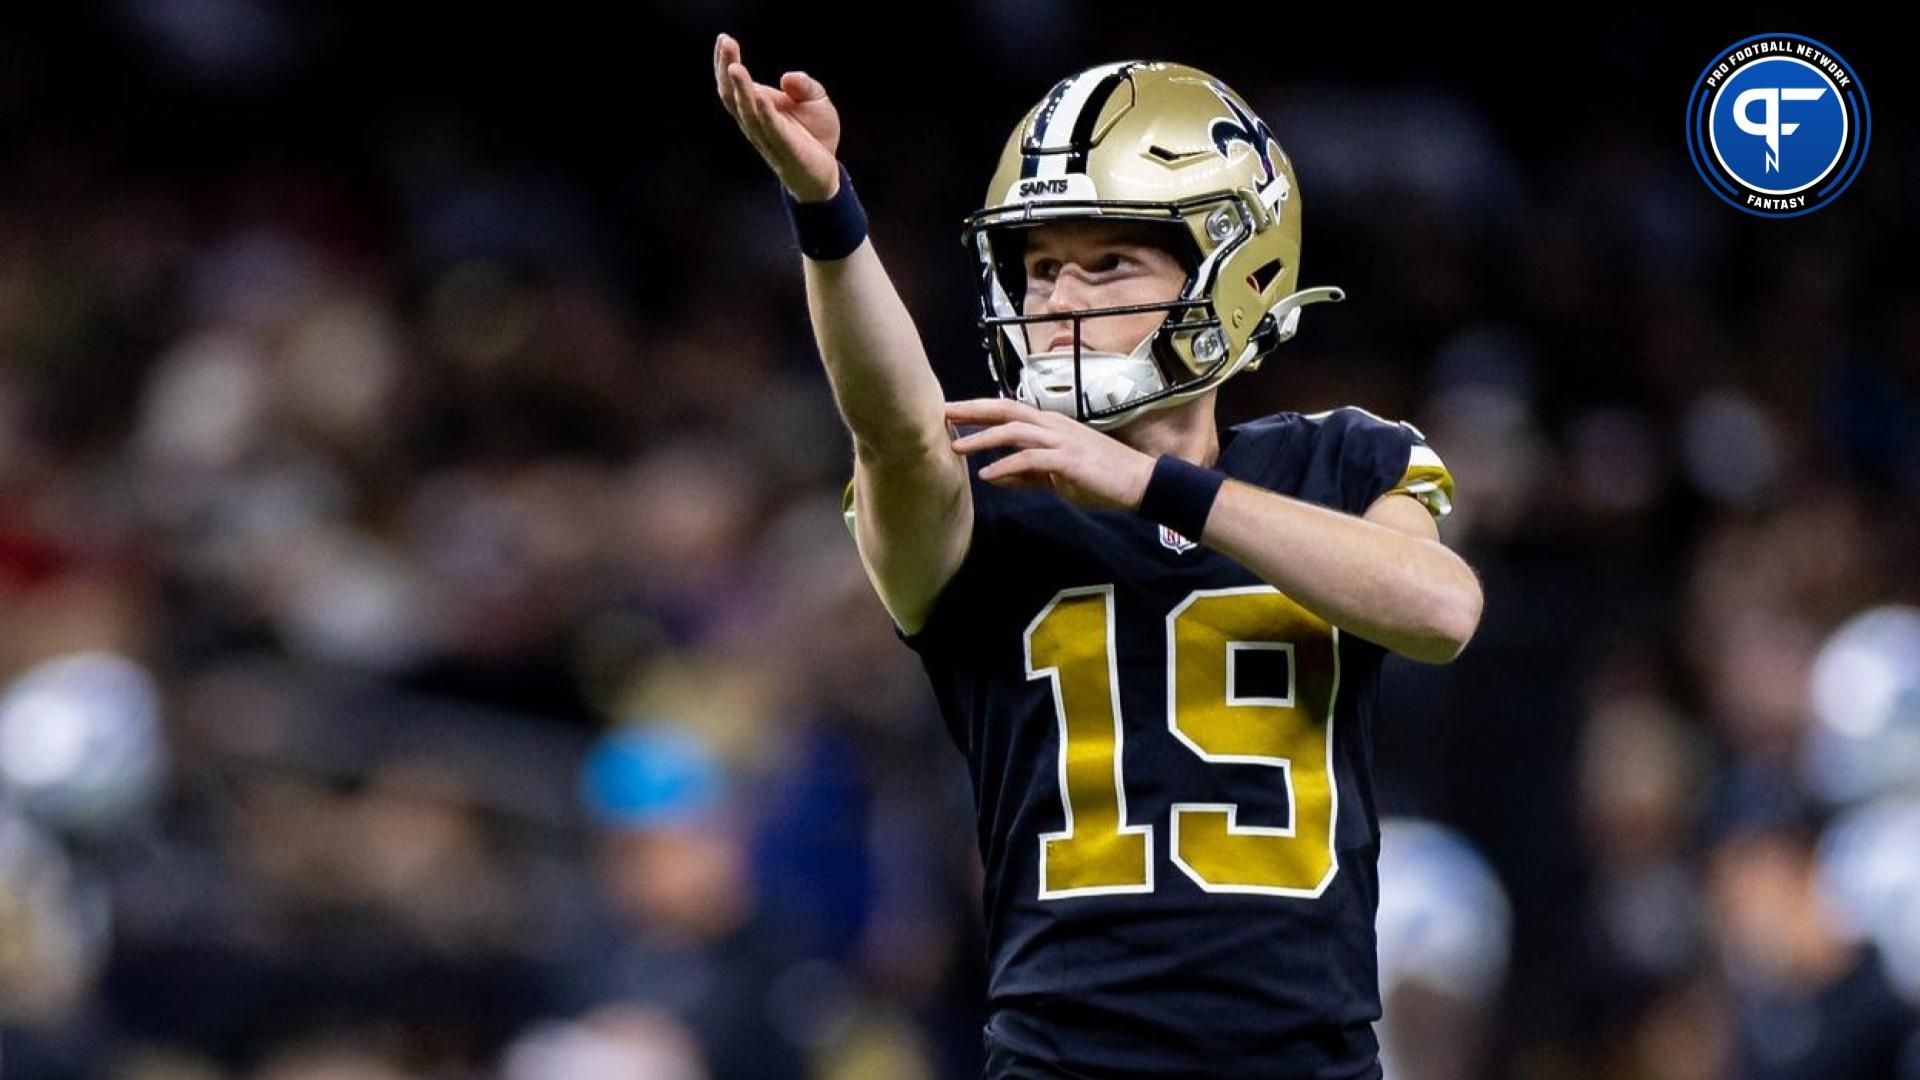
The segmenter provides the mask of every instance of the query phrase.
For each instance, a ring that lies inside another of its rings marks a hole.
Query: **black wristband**
[[[1198,543],[1213,505],[1227,477],[1224,473],[1193,464],[1170,454],[1163,454],[1158,457],[1137,511],[1140,516],[1168,527],[1187,539]]]
[[[839,166],[839,186],[834,196],[822,202],[801,203],[781,184],[781,193],[798,246],[806,257],[819,261],[831,261],[845,258],[859,247],[868,234],[868,220],[851,183],[846,167],[842,162]]]

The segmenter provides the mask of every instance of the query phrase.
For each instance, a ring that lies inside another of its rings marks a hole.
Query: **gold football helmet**
[[[1295,333],[1302,305],[1344,297],[1337,287],[1296,290],[1301,246],[1301,201],[1291,163],[1269,129],[1234,91],[1204,72],[1178,63],[1129,61],[1093,67],[1060,81],[1022,119],[1005,144],[983,208],[966,217],[962,239],[978,260],[979,320],[995,384],[1008,396],[1069,415],[1102,430],[1120,426],[1147,410],[1181,403],[1252,367]],[[1159,222],[1190,272],[1176,300],[1057,313],[1025,314],[1024,232],[1034,226],[1070,218]],[[1165,318],[1129,355],[1082,350],[1081,320],[1164,309]],[[1026,324],[1069,319],[1074,323],[1074,344],[1055,352],[1029,352]]]

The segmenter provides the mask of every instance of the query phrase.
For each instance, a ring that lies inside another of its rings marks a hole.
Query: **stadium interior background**
[[[1821,989],[1768,951],[1782,925],[1869,936],[1897,986],[1920,987],[1920,929],[1871,921],[1920,897],[1920,615],[1920,330],[1911,85],[1899,39],[1862,26],[1808,25],[1799,7],[1689,24],[1647,14],[1517,39],[1445,19],[1329,18],[1054,0],[922,4],[884,18],[746,3],[419,10],[287,0],[123,0],[8,12],[0,38],[0,1050],[8,1076],[134,1080],[773,1076],[970,1078],[978,1072],[981,970],[970,796],[914,655],[896,642],[839,516],[851,455],[812,345],[797,256],[770,177],[713,96],[711,43],[725,29],[761,82],[803,68],[824,81],[846,124],[842,153],[951,398],[989,392],[959,231],[1014,120],[1060,74],[1126,55],[1185,60],[1227,79],[1273,127],[1302,178],[1305,284],[1344,287],[1275,358],[1222,391],[1222,421],[1353,403],[1419,424],[1459,481],[1443,537],[1482,573],[1487,611],[1475,641],[1450,667],[1388,661],[1375,728],[1380,804],[1432,857],[1387,873],[1389,1022],[1450,1032],[1402,1076],[1720,1078],[1754,1009]],[[1688,161],[1681,120],[1692,81],[1715,49],[1769,28],[1827,40],[1859,70],[1879,123],[1861,177],[1831,207],[1795,220],[1761,221],[1714,199]],[[1824,832],[1810,891],[1793,856],[1739,845]]]

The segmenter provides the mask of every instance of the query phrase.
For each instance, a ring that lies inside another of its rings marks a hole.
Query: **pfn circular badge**
[[[1865,92],[1854,69],[1822,43],[1797,34],[1763,34],[1733,44],[1708,63],[1690,96],[1687,123],[1690,155],[1701,176],[1720,198],[1741,209],[1762,217],[1796,217],[1825,206],[1847,188],[1864,164],[1870,135],[1870,116]]]

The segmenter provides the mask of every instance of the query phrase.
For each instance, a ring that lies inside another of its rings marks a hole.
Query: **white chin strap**
[[[1089,411],[1107,410],[1164,389],[1165,383],[1157,366],[1148,356],[1152,335],[1130,354],[1082,349],[1080,356],[1080,388]],[[1080,414],[1075,404],[1074,353],[1070,348],[1028,355],[1024,360],[1017,399],[1042,409],[1077,418]]]
[[[1114,409],[1167,388],[1162,373],[1149,356],[1156,329],[1128,354],[1083,349],[1080,355],[1081,386],[1089,411]],[[1078,418],[1075,401],[1074,355],[1072,348],[1024,355],[1017,399],[1042,409]],[[1344,292],[1336,286],[1303,289],[1277,301],[1270,312],[1279,327],[1276,344],[1291,339],[1297,330],[1301,308],[1311,303],[1343,300]],[[1172,405],[1217,385],[1238,372],[1252,359],[1252,342],[1242,355],[1203,385],[1153,404],[1155,408]],[[1138,409],[1088,422],[1100,430],[1119,427],[1134,417]]]

